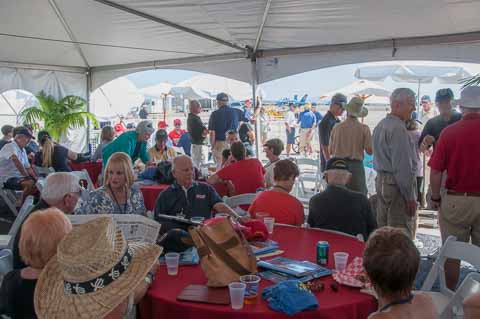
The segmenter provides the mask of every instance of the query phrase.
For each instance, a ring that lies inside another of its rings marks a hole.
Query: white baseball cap
[[[480,86],[469,86],[462,90],[460,100],[459,98],[458,104],[460,107],[471,108],[480,108]]]

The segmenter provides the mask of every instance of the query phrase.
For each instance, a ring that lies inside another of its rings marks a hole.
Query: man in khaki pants
[[[480,134],[480,87],[467,87],[462,92],[459,104],[463,115],[461,120],[445,128],[435,146],[435,150],[429,162],[431,169],[430,182],[432,191],[431,200],[435,209],[439,209],[439,222],[443,242],[450,236],[456,236],[458,241],[469,242],[480,247],[480,144],[478,138]],[[446,285],[453,291],[457,285],[459,274],[459,260],[448,260],[445,264]],[[446,171],[447,178],[445,186],[446,193],[442,198],[440,192],[442,175]]]
[[[373,133],[373,143],[374,167],[378,174],[376,182],[376,189],[378,197],[377,210],[377,221],[378,227],[388,226],[402,228],[412,239],[414,236],[417,204],[416,199],[416,160],[415,147],[408,134],[405,122],[411,118],[411,114],[415,108],[415,94],[411,89],[399,88],[394,91],[390,98],[392,112],[376,126]]]

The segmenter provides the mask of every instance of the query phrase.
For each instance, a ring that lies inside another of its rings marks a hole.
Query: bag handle
[[[252,272],[247,269],[242,265],[235,259],[225,250],[213,240],[204,232],[200,230],[198,233],[202,238],[209,248],[226,264],[238,274],[243,275],[249,274]]]

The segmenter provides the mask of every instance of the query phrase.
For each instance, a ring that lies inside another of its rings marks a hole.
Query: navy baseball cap
[[[425,102],[431,102],[431,99],[429,95],[425,95],[421,97],[421,102],[427,101]]]
[[[344,94],[338,93],[336,93],[336,94],[332,96],[330,105],[336,104],[339,105],[343,107],[347,104],[347,98]]]
[[[345,170],[350,172],[349,166],[348,165],[345,159],[341,158],[337,158],[335,157],[330,159],[329,159],[326,164],[326,170]]]
[[[229,101],[229,98],[227,94],[225,93],[221,93],[217,94],[216,100],[218,101],[222,101],[227,102]]]
[[[43,130],[39,132],[37,136],[38,137],[38,141],[41,142],[47,138],[51,139],[51,136],[48,131]]]
[[[24,135],[30,138],[35,139],[35,138],[32,134],[30,130],[24,126],[18,126],[20,127],[16,127],[13,132],[14,137],[18,135]]]
[[[435,101],[436,102],[451,101],[454,99],[454,95],[453,91],[449,88],[442,88],[444,89],[440,89],[436,92]]]
[[[159,129],[156,133],[155,140],[166,140],[164,141],[168,140],[168,136],[167,131],[163,129]]]

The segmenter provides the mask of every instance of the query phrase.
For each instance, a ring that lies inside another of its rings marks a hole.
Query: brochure
[[[188,249],[180,254],[179,265],[195,265],[199,264],[200,259],[196,248],[194,247],[192,247]],[[165,258],[166,257],[162,256],[159,259],[159,263],[162,265],[166,264],[165,263]]]
[[[256,256],[261,255],[275,251],[279,249],[279,244],[276,242],[272,240],[268,239],[268,240],[262,242],[260,241],[250,242],[250,247],[251,245],[252,250]]]
[[[274,270],[269,270],[258,273],[259,276],[274,283],[278,283],[283,281],[295,279],[305,283],[306,282],[319,278],[331,275],[332,274],[331,270],[323,267],[320,268],[323,268],[309,275],[301,277],[297,277],[273,271]]]
[[[314,263],[307,261],[300,261],[287,258],[283,257],[277,257],[270,260],[264,261],[260,261],[256,264],[260,267],[297,277],[301,277],[309,275],[324,268]]]

